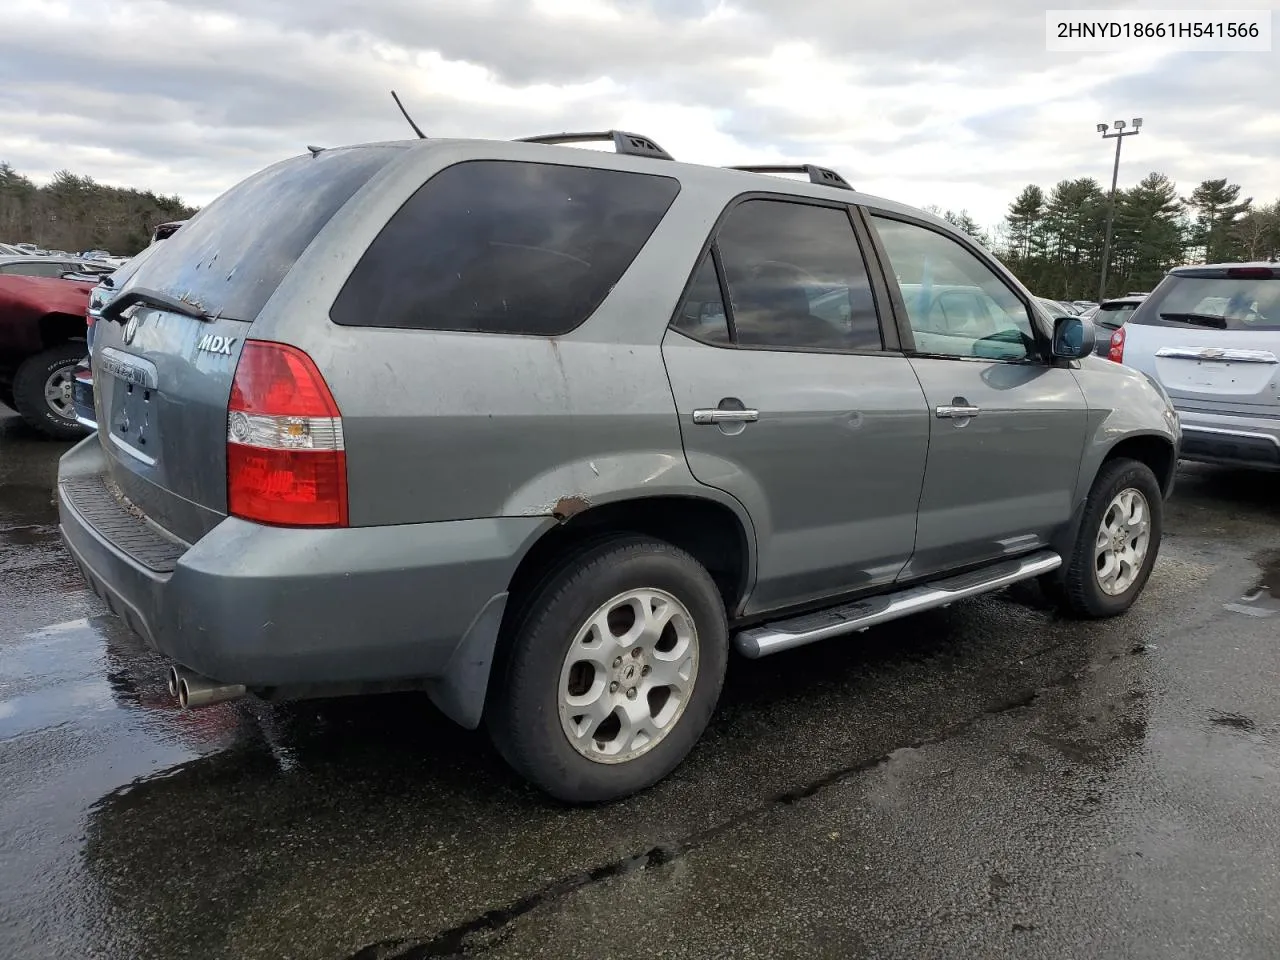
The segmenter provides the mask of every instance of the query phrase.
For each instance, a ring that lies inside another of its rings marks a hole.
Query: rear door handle
[[[712,425],[724,423],[747,422],[755,422],[759,420],[759,411],[751,409],[720,409],[695,409],[692,414],[694,423],[701,425]]]
[[[969,418],[977,416],[980,412],[980,408],[975,405],[969,405],[954,404],[939,406],[935,409],[937,418],[949,418],[954,419]]]

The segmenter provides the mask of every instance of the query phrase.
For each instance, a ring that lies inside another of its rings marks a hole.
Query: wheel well
[[[746,531],[732,510],[713,501],[691,497],[655,497],[600,505],[579,512],[550,530],[536,542],[519,564],[511,580],[509,591],[513,599],[524,596],[537,587],[544,576],[567,557],[593,543],[615,535],[638,534],[668,542],[688,552],[707,569],[720,591],[731,617],[747,588],[749,549]]]
[[[1148,466],[1155,475],[1162,491],[1167,495],[1170,491],[1176,469],[1173,446],[1166,438],[1150,435],[1127,438],[1117,443],[1108,453],[1104,459],[1104,463],[1121,458],[1136,460]]]
[[[86,337],[86,317],[72,314],[58,313],[51,313],[42,317],[39,321],[40,334],[43,347],[47,349],[65,342]]]

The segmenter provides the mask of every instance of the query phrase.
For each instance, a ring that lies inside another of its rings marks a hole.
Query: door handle
[[[938,406],[936,409],[936,416],[940,418],[965,419],[977,416],[980,412],[980,408],[975,405],[957,404]]]
[[[755,422],[759,420],[759,411],[751,409],[717,409],[695,409],[692,414],[694,423],[701,425],[712,425],[724,423],[738,423]]]

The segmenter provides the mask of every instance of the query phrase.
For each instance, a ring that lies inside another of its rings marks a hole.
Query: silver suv
[[[1109,357],[1144,372],[1161,383],[1178,409],[1186,440],[1180,453],[1183,459],[1280,471],[1280,265],[1272,263],[1243,263],[1174,268],[1132,315],[1128,323],[1109,335]]]
[[[1078,316],[1051,321],[1000,263],[940,218],[857,192],[829,169],[723,169],[677,163],[645,137],[609,132],[616,154],[564,147],[565,136],[516,142],[426,140],[319,150],[268,168],[216,199],[150,255],[105,308],[92,347],[98,432],[63,456],[57,485],[64,539],[88,581],[122,619],[174,662],[170,684],[188,708],[249,693],[273,699],[418,688],[465,728],[484,724],[511,765],[553,796],[576,802],[620,797],[658,781],[680,763],[711,719],[731,651],[758,658],[1037,577],[1069,614],[1098,618],[1125,612],[1142,590],[1156,557],[1177,454],[1177,419],[1166,397],[1140,373],[1093,356],[1093,327]]]

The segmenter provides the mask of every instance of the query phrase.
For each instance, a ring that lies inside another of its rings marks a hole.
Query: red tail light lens
[[[1118,363],[1123,363],[1125,339],[1125,327],[1121,326],[1112,333],[1109,343],[1108,358],[1112,361]]]
[[[228,511],[234,516],[271,526],[345,527],[348,522],[345,450],[341,414],[318,369],[305,353],[291,346],[247,339],[239,359],[229,401],[227,445]]]

